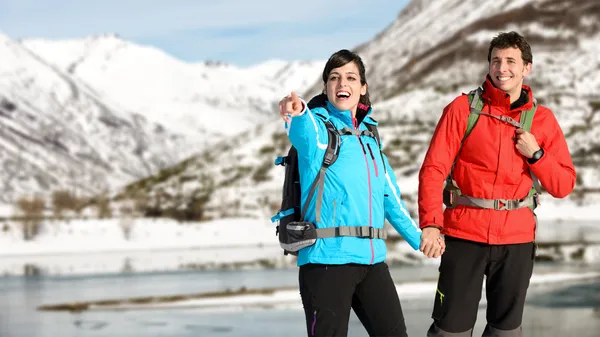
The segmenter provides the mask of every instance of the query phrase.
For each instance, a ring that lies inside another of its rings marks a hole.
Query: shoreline
[[[172,271],[199,271],[257,269],[280,269],[296,267],[296,258],[290,255],[284,256],[278,245],[237,245],[205,248],[200,246],[193,249],[186,247],[117,251],[113,250],[84,252],[72,252],[17,255],[0,255],[0,276],[64,276]],[[537,251],[536,262],[555,262],[578,263],[594,265],[600,263],[600,244],[578,243],[561,244],[554,242],[545,243],[541,242]],[[413,265],[437,265],[441,259],[426,259],[420,252],[412,250],[404,241],[389,247],[386,261],[390,266]]]
[[[189,308],[206,309],[217,308],[221,309],[242,307],[247,308],[266,307],[273,308],[298,302],[300,298],[296,287],[248,288],[243,287],[236,289],[228,289],[221,291],[206,292],[189,294],[175,294],[159,296],[151,296],[76,302],[40,305],[36,310],[41,311],[79,313],[85,311],[120,311],[137,310]],[[558,285],[575,281],[587,281],[600,280],[600,272],[585,272],[577,273],[555,272],[540,274],[534,273],[531,279],[530,287],[550,285]],[[419,281],[395,282],[398,294],[404,299],[428,296],[435,291],[436,279],[424,279]],[[485,284],[481,290],[485,293]]]

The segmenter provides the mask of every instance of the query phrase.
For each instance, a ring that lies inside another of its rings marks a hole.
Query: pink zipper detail
[[[367,170],[368,182],[369,209],[369,227],[372,227],[372,189],[370,175],[370,169],[368,164],[368,160],[366,150],[359,136],[357,134],[357,138],[362,148],[365,161]],[[372,255],[370,264],[373,264],[374,260],[374,249],[372,240],[370,237],[370,241],[371,253]],[[358,125],[357,120],[353,117],[353,124],[355,129],[358,129]]]

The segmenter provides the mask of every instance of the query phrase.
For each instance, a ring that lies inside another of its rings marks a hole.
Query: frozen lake
[[[115,336],[130,337],[153,336],[223,336],[300,336],[305,335],[302,310],[298,302],[289,302],[278,307],[266,309],[260,306],[231,306],[214,309],[180,307],[117,311],[113,310],[87,311],[75,314],[63,312],[42,312],[35,310],[39,305],[88,300],[198,293],[247,287],[254,288],[294,287],[297,283],[297,269],[180,272],[96,274],[73,276],[5,277],[0,279],[0,337],[48,337]],[[600,265],[548,264],[538,263],[535,270],[538,281],[532,285],[528,298],[524,327],[526,336],[561,336],[596,337],[600,327],[600,278],[589,278],[590,273],[600,273]],[[434,290],[408,295],[401,284],[408,283],[426,288],[434,284],[437,273],[436,265],[390,268],[399,287],[410,336],[422,336],[430,323],[429,319]],[[365,332],[353,314],[349,336],[366,336]],[[482,303],[475,333],[481,333],[485,316],[485,303]],[[564,277],[561,282],[551,280]],[[571,275],[569,281],[564,275]],[[581,278],[577,275],[589,275]]]

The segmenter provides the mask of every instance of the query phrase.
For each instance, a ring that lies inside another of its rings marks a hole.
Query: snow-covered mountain
[[[470,1],[448,0],[414,0],[399,15],[396,21],[373,39],[356,48],[369,68],[367,73],[371,96],[374,100],[374,116],[379,122],[384,148],[397,175],[405,199],[415,215],[416,207],[417,175],[431,135],[443,108],[456,96],[480,85],[487,71],[487,51],[490,41],[498,32],[516,30],[525,35],[532,45],[534,60],[532,73],[527,81],[539,101],[553,110],[565,132],[578,172],[578,183],[569,204],[578,205],[596,200],[592,192],[599,192],[600,137],[600,2],[593,0],[478,0]],[[273,166],[273,158],[285,154],[289,144],[281,122],[273,117],[273,122],[256,128],[251,132],[224,141],[210,150],[162,173],[128,186],[122,196],[142,193],[159,197],[161,207],[168,208],[198,207],[204,218],[219,218],[225,216],[271,216],[279,206],[284,169]],[[540,212],[553,212],[547,194],[542,200],[546,205]],[[317,81],[307,93],[307,97],[320,90],[321,83]]]
[[[249,68],[241,68],[224,63],[212,62],[187,63],[173,57],[158,49],[124,40],[115,35],[105,35],[76,40],[55,41],[39,40],[24,40],[25,46],[72,76],[92,85],[102,96],[111,98],[126,110],[142,114],[150,120],[198,139],[207,139],[211,134],[230,135],[245,131],[248,127],[267,120],[273,116],[273,103],[279,100],[285,90],[303,90],[315,81],[323,67],[322,62],[294,62],[272,61]]]
[[[103,99],[90,87],[50,64],[26,48],[20,43],[0,36],[0,142],[2,193],[0,200],[8,202],[17,195],[48,192],[59,187],[73,189],[79,192],[97,192],[114,183],[127,181],[147,175],[182,158],[178,150],[190,145],[182,135],[151,122],[141,114],[124,111],[109,100]]]
[[[270,118],[275,113],[274,104],[283,94],[282,90],[302,90],[308,79],[317,79],[323,65],[318,62],[277,62],[251,68],[242,68],[206,62],[194,64],[184,63],[156,49],[140,46],[111,35],[70,41],[16,40],[0,35],[0,184],[2,191],[0,202],[10,204],[20,195],[47,194],[55,190],[68,188],[78,193],[91,194],[138,180],[181,161],[223,136],[240,132]]]

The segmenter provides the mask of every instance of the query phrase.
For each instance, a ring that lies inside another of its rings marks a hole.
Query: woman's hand
[[[295,92],[291,92],[291,94],[286,96],[280,101],[279,105],[279,109],[280,115],[285,122],[290,122],[290,118],[300,115],[304,109],[304,105],[300,98],[296,94]]]

